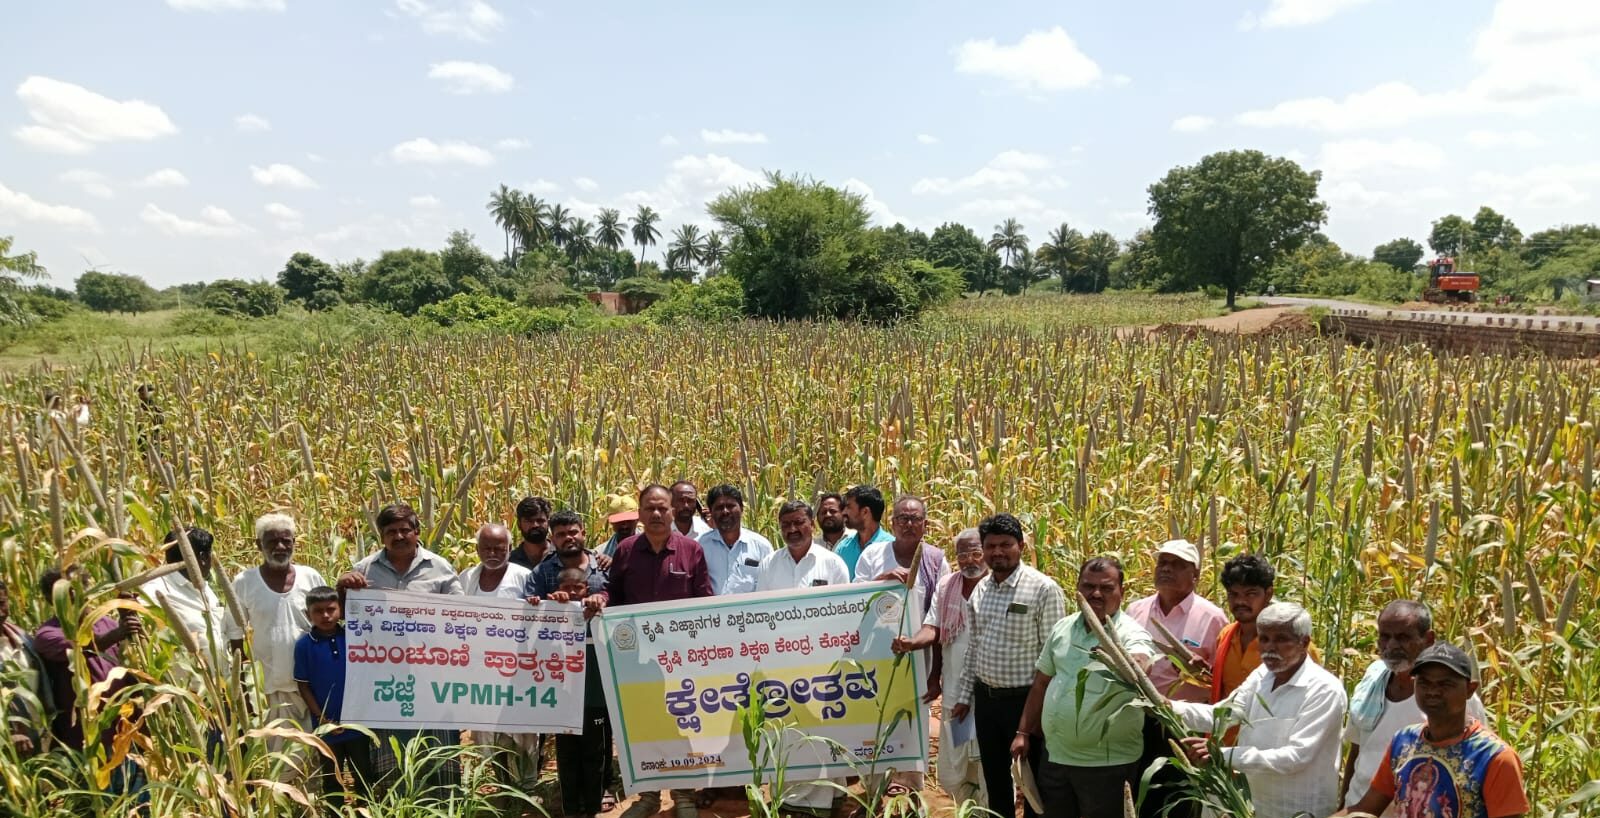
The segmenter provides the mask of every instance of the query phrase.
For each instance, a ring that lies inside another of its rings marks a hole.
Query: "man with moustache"
[[[306,601],[307,592],[327,584],[317,569],[293,562],[297,546],[297,527],[293,517],[277,512],[260,515],[254,522],[254,533],[261,559],[259,566],[242,569],[232,580],[232,589],[250,633],[248,656],[260,672],[258,689],[266,704],[265,721],[284,717],[309,730],[314,725],[294,679],[294,649],[299,636],[310,629]],[[231,616],[224,616],[223,631],[237,657],[246,657],[246,632]],[[266,739],[269,750],[277,752],[288,746],[285,738],[273,736]],[[245,673],[250,673],[251,665],[245,665]]]
[[[1200,572],[1199,549],[1186,539],[1175,539],[1162,544],[1156,552],[1155,593],[1129,604],[1127,611],[1150,635],[1162,652],[1148,671],[1151,682],[1163,694],[1182,701],[1209,702],[1210,687],[1185,681],[1173,656],[1188,653],[1199,661],[1201,679],[1215,658],[1218,636],[1228,620],[1216,605],[1195,593]],[[1196,813],[1193,804],[1182,799],[1186,777],[1179,768],[1167,764],[1152,779],[1152,788],[1140,806],[1141,818],[1189,818]],[[1170,738],[1156,718],[1145,716],[1141,770],[1171,753]],[[1163,630],[1179,643],[1169,645]]]
[[[1275,571],[1265,559],[1255,554],[1243,554],[1230,559],[1225,565],[1221,577],[1226,593],[1227,607],[1236,620],[1221,629],[1218,635],[1210,698],[1211,703],[1221,702],[1261,664],[1256,623],[1257,616],[1273,601]]]
[[[1338,771],[1341,729],[1346,711],[1346,696],[1342,683],[1309,656],[1312,630],[1311,616],[1297,603],[1276,602],[1263,609],[1254,621],[1261,663],[1219,706],[1172,700],[1173,708],[1191,730],[1215,731],[1215,711],[1226,712],[1226,722],[1239,724],[1236,745],[1223,748],[1224,761],[1247,778],[1257,818],[1290,818],[1303,814],[1329,816],[1339,804]],[[1181,740],[1185,750],[1196,764],[1210,760],[1206,737],[1194,736]]]
[[[712,527],[702,515],[702,509],[695,484],[687,480],[680,480],[671,486],[672,525],[675,531],[698,542],[703,536],[711,531]]]
[[[524,599],[523,588],[533,573],[529,568],[510,562],[511,538],[509,530],[503,525],[491,523],[481,526],[476,535],[476,550],[480,563],[460,573],[460,581],[464,592],[467,596]]]
[[[1420,654],[1435,643],[1431,612],[1423,603],[1407,600],[1396,600],[1384,607],[1377,620],[1379,659],[1371,664],[1352,695],[1344,739],[1349,743],[1341,786],[1341,801],[1346,808],[1353,808],[1364,796],[1395,736],[1402,728],[1425,721],[1425,716],[1417,700],[1415,679],[1412,670]],[[1469,717],[1485,723],[1488,717],[1482,703],[1474,692],[1466,704]],[[1383,815],[1394,818],[1399,814],[1392,803]]]
[[[818,533],[813,542],[832,552],[846,538],[855,535],[856,531],[848,526],[843,511],[844,500],[839,493],[828,492],[820,495],[817,501],[816,512],[816,526]]]
[[[1004,513],[989,517],[978,525],[984,557],[991,574],[974,589],[968,604],[973,656],[954,691],[946,690],[953,720],[973,719],[990,810],[1005,818],[1015,816],[1016,786],[1011,773],[1011,749],[1035,678],[1037,662],[1054,627],[1065,615],[1065,595],[1055,581],[1022,562],[1026,536],[1020,520]],[[1036,741],[1027,752],[1028,761],[1036,773],[1045,748]],[[1024,803],[1024,818],[1039,818],[1030,804]]]
[[[738,488],[726,483],[712,488],[708,495],[715,529],[701,536],[699,543],[704,553],[714,592],[718,595],[731,595],[754,591],[761,562],[774,551],[771,542],[761,535],[742,526],[744,499]]]
[[[843,513],[847,526],[856,532],[840,539],[833,550],[844,560],[854,581],[859,559],[867,549],[876,544],[893,541],[893,534],[879,525],[888,506],[880,490],[871,485],[859,485],[850,488],[843,495]]]
[[[800,589],[849,583],[849,575],[842,559],[832,552],[813,543],[813,509],[803,501],[794,500],[784,503],[779,509],[778,520],[785,546],[764,558],[758,570],[755,591]],[[783,792],[777,794],[781,812],[825,816],[830,813],[837,789],[823,779],[810,781],[787,781]]]
[[[967,604],[978,584],[989,572],[983,560],[983,550],[977,527],[960,531],[955,540],[957,570],[939,583],[932,605],[925,616],[921,629],[910,638],[896,637],[892,647],[896,654],[936,646],[939,671],[931,680],[923,702],[930,703],[939,698],[945,690],[955,690],[970,661],[971,629],[966,625],[969,616]],[[950,708],[941,708],[940,742],[936,768],[940,786],[959,803],[970,800],[982,805],[988,803],[978,744],[973,739],[959,745],[954,743]]]
[[[549,500],[536,496],[523,497],[516,507],[516,521],[521,537],[518,547],[510,554],[509,562],[532,571],[549,553],[547,543],[549,532],[549,521],[552,510]]]

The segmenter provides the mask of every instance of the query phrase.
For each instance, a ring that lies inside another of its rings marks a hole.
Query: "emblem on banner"
[[[618,650],[629,651],[634,651],[638,648],[637,637],[634,626],[631,622],[622,622],[614,628],[611,635],[612,642]]]

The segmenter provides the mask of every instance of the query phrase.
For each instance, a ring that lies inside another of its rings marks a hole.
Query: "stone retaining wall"
[[[1361,343],[1423,343],[1440,350],[1461,353],[1531,353],[1563,358],[1600,356],[1600,331],[1588,329],[1557,317],[1492,316],[1490,325],[1467,323],[1467,314],[1441,311],[1347,310],[1331,310],[1318,321],[1323,332],[1339,334]]]

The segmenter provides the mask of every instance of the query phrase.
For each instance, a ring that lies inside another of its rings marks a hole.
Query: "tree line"
[[[1288,159],[1248,150],[1211,154],[1194,165],[1174,168],[1147,189],[1153,225],[1122,241],[1103,229],[1085,233],[1065,222],[1047,228],[1037,246],[1020,220],[1009,218],[983,232],[952,220],[927,232],[902,225],[874,226],[863,196],[806,177],[773,173],[757,184],[727,191],[708,204],[711,228],[687,222],[667,237],[658,262],[644,257],[663,241],[660,213],[645,204],[626,217],[619,209],[602,208],[591,223],[565,207],[502,184],[490,194],[485,207],[505,236],[500,257],[483,250],[466,230],[451,232],[440,250],[399,247],[371,259],[331,263],[304,252],[292,255],[271,281],[232,278],[155,290],[137,276],[93,270],[81,274],[71,291],[28,283],[43,276],[35,255],[11,251],[12,239],[0,239],[0,322],[18,323],[75,308],[127,313],[187,305],[238,317],[272,316],[288,303],[313,311],[358,303],[445,323],[495,323],[509,327],[546,326],[564,311],[587,310],[586,292],[617,291],[630,303],[676,318],[854,319],[883,322],[904,319],[964,293],[1017,293],[1044,288],[1084,294],[1119,288],[1176,291],[1212,288],[1233,306],[1238,294],[1267,289],[1403,301],[1417,296],[1424,285],[1423,244],[1406,236],[1376,246],[1369,255],[1349,254],[1321,233],[1329,208],[1317,195],[1321,176]],[[1561,297],[1600,272],[1600,226],[1567,224],[1524,236],[1511,219],[1485,205],[1470,219],[1451,214],[1433,221],[1426,245],[1483,276],[1484,293],[1545,300]]]

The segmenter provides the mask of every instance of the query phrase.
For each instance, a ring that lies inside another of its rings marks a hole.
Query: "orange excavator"
[[[1456,271],[1456,260],[1452,257],[1440,257],[1428,263],[1428,283],[1423,294],[1423,300],[1432,303],[1470,303],[1476,300],[1476,293],[1480,286],[1480,278],[1476,272]]]

